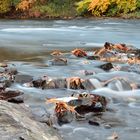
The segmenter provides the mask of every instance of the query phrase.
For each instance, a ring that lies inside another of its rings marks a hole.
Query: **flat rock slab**
[[[3,140],[62,140],[62,139],[57,133],[57,131],[50,127],[45,124],[38,122],[34,120],[32,115],[29,109],[24,104],[22,105],[18,105],[6,102],[7,101],[0,101],[0,139]]]

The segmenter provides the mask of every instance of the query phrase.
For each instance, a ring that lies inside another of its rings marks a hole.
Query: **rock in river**
[[[52,65],[63,66],[63,65],[67,65],[67,59],[65,58],[55,58],[50,61]]]
[[[6,102],[7,101],[0,101],[0,132],[1,140],[60,140],[62,139],[53,128],[49,127],[46,125],[41,123],[34,120],[32,115],[30,111],[29,112],[29,108],[25,107],[25,105],[18,105]]]
[[[101,64],[100,68],[106,71],[108,71],[113,68],[113,67],[112,63],[106,63],[102,65]]]

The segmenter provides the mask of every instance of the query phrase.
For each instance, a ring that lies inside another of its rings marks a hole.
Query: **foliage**
[[[77,10],[80,15],[83,15],[87,13],[89,5],[92,1],[93,0],[83,0],[85,1],[81,1],[77,3],[76,2],[77,8]]]
[[[137,9],[140,9],[140,0],[137,0]]]
[[[79,1],[77,9],[78,13],[80,11],[81,13],[86,10],[90,11],[94,16],[101,16],[105,14],[110,14],[110,16],[112,12],[112,15],[118,15],[122,13],[125,14],[130,12],[135,11],[135,10],[137,7],[137,0],[84,0],[80,2]]]
[[[9,11],[10,9],[10,0],[0,0],[0,13],[5,13]]]
[[[16,9],[19,10],[23,11],[27,11],[35,4],[36,0],[21,0],[21,2],[17,5]]]
[[[43,14],[45,14],[51,16],[70,16],[75,14],[76,12],[75,7],[73,7],[74,3],[72,0],[50,0],[50,1],[48,0],[47,3],[48,4],[42,5],[38,5],[32,8],[33,11],[39,11]]]
[[[19,3],[20,3],[21,0],[11,0],[12,5],[15,6]]]

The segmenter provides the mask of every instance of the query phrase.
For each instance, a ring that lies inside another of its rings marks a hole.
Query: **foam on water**
[[[66,28],[4,28],[6,29],[1,29],[1,31],[6,32],[22,32],[20,33],[24,32],[22,33],[27,32],[40,31],[72,31],[70,29]]]
[[[108,88],[101,88],[97,89],[91,92],[95,94],[104,96],[109,97],[114,97],[112,98],[117,97],[115,98],[119,97],[117,98],[121,97],[125,97],[124,98],[128,97],[129,98],[130,97],[140,99],[140,89],[136,90],[124,91],[115,91]]]
[[[103,24],[114,25],[119,25],[124,23],[114,22],[107,22]]]

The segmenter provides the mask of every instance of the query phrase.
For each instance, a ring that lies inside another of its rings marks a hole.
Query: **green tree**
[[[0,0],[0,13],[5,13],[9,11],[10,9],[11,4],[11,0]]]

